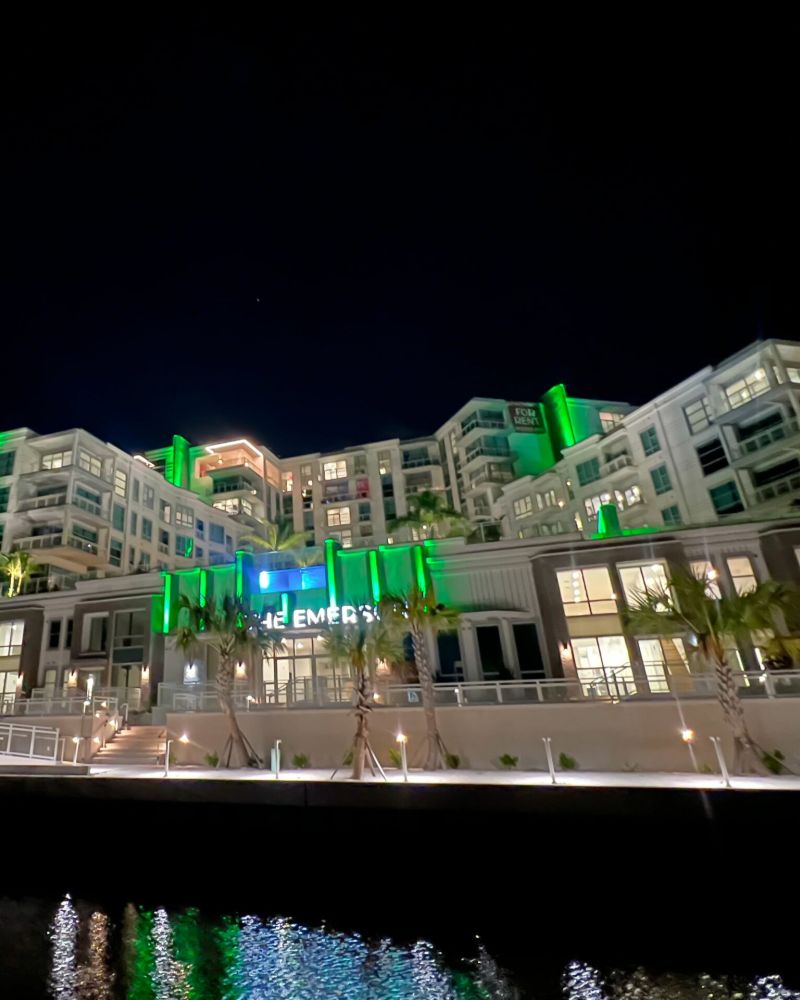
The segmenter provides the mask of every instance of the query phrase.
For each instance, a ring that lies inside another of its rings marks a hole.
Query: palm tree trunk
[[[236,716],[235,706],[233,700],[233,682],[234,678],[233,661],[227,658],[221,658],[217,672],[216,681],[217,693],[219,702],[228,724],[229,734],[233,747],[238,753],[241,763],[237,766],[247,766],[256,763],[250,750],[247,745]]]
[[[353,780],[362,780],[366,753],[368,742],[368,724],[369,714],[372,710],[370,698],[370,683],[368,671],[360,668],[357,680],[357,695],[355,709],[355,713],[357,721],[353,750],[353,767],[352,776]]]
[[[435,694],[432,673],[424,633],[420,625],[412,623],[410,627],[415,661],[419,678],[426,726],[427,748],[425,770],[435,770],[446,763],[443,753],[444,745],[438,729],[435,705]]]
[[[733,771],[738,774],[758,770],[759,758],[756,744],[749,733],[735,678],[723,650],[720,648],[713,650],[712,658],[714,667],[718,698],[724,717],[732,732],[734,747]]]

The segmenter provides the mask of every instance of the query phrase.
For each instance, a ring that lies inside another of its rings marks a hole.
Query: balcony
[[[105,562],[97,543],[90,542],[73,535],[58,532],[50,534],[14,539],[14,544],[22,551],[30,552],[35,561],[42,564],[52,564],[67,570],[80,572],[84,567],[95,567]]]
[[[17,513],[26,513],[32,520],[41,520],[51,509],[63,507],[68,504],[84,512],[100,518],[104,516],[100,505],[85,498],[79,497],[74,497],[68,500],[67,492],[59,492],[41,496],[29,498],[20,501],[17,506]]]
[[[470,463],[479,458],[499,458],[509,460],[513,457],[510,450],[489,446],[481,445],[468,450],[465,455],[465,465]]]
[[[215,496],[228,493],[247,493],[251,495],[258,492],[254,487],[254,482],[250,481],[243,476],[238,476],[214,481],[213,485],[212,494]]]
[[[439,459],[431,456],[424,456],[426,457],[403,458],[402,463],[402,470],[425,467],[433,465],[439,465]]]
[[[514,481],[514,474],[509,470],[498,470],[486,469],[471,479],[466,492],[479,488],[487,483],[501,485]]]
[[[612,477],[619,473],[636,466],[630,454],[624,453],[610,459],[600,466],[600,478],[607,478]]]
[[[779,445],[796,438],[800,433],[800,426],[797,420],[793,418],[770,427],[732,446],[731,450],[733,461],[738,464],[746,466],[756,464],[766,458],[774,451],[780,451],[781,447],[773,448],[774,445]],[[795,441],[795,446],[799,443]]]
[[[795,473],[775,481],[756,490],[756,498],[757,502],[762,503],[774,500],[780,497],[800,492],[800,473]]]

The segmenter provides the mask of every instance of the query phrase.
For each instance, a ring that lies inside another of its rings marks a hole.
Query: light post
[[[73,737],[73,742],[75,745],[73,760],[73,765],[77,765],[77,761],[79,749],[81,743],[83,739],[82,735]]]
[[[271,768],[277,781],[278,777],[279,779],[281,750],[280,749],[282,740],[277,738],[271,751]]]
[[[166,742],[165,763],[164,777],[169,777],[169,766],[170,750],[172,743],[176,741],[170,737]],[[178,738],[178,742],[185,744],[190,742],[188,735],[185,733]]]
[[[709,737],[714,747],[724,784],[728,788],[732,788],[729,774],[721,746],[721,739],[718,737]]]
[[[400,747],[402,772],[404,782],[408,782],[409,775],[408,775],[407,752],[407,745],[408,737],[403,733],[401,732],[396,735],[396,741]]]
[[[552,754],[551,739],[550,737],[544,737],[542,738],[545,750],[549,773],[550,773],[551,782],[553,785],[557,784],[556,774],[554,762]]]

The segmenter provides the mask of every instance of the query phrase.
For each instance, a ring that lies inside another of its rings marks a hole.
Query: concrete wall
[[[691,771],[691,758],[679,735],[680,721],[674,701],[656,701],[631,704],[585,704],[515,706],[449,707],[438,710],[441,733],[449,750],[461,757],[462,767],[495,768],[502,753],[518,756],[520,769],[545,769],[542,736],[551,736],[555,757],[562,751],[577,759],[581,770],[594,770]],[[293,754],[305,753],[313,766],[332,767],[341,762],[351,745],[354,723],[351,711],[331,709],[322,711],[280,710],[239,714],[240,725],[262,758],[276,738],[283,740],[283,763],[290,767]],[[800,766],[800,699],[766,700],[747,702],[745,708],[753,737],[769,750],[782,749],[788,761]],[[205,754],[214,749],[221,754],[228,732],[221,714],[168,714],[167,727],[175,738],[186,732],[192,743],[172,745],[178,763],[203,763]],[[410,764],[420,764],[424,748],[424,721],[420,708],[377,710],[369,721],[373,745],[382,762],[389,763],[388,751],[399,728],[408,735]],[[686,722],[697,734],[696,752],[700,765],[717,766],[708,736],[723,736],[728,762],[732,757],[732,745],[716,700],[693,700],[682,703]]]

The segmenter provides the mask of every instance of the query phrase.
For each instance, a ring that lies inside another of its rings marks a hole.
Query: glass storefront
[[[296,634],[284,638],[282,650],[262,659],[262,673],[264,696],[267,703],[280,704],[325,703],[349,703],[351,699],[352,685],[349,667],[346,663],[334,664],[327,652],[323,637],[318,634]]]

